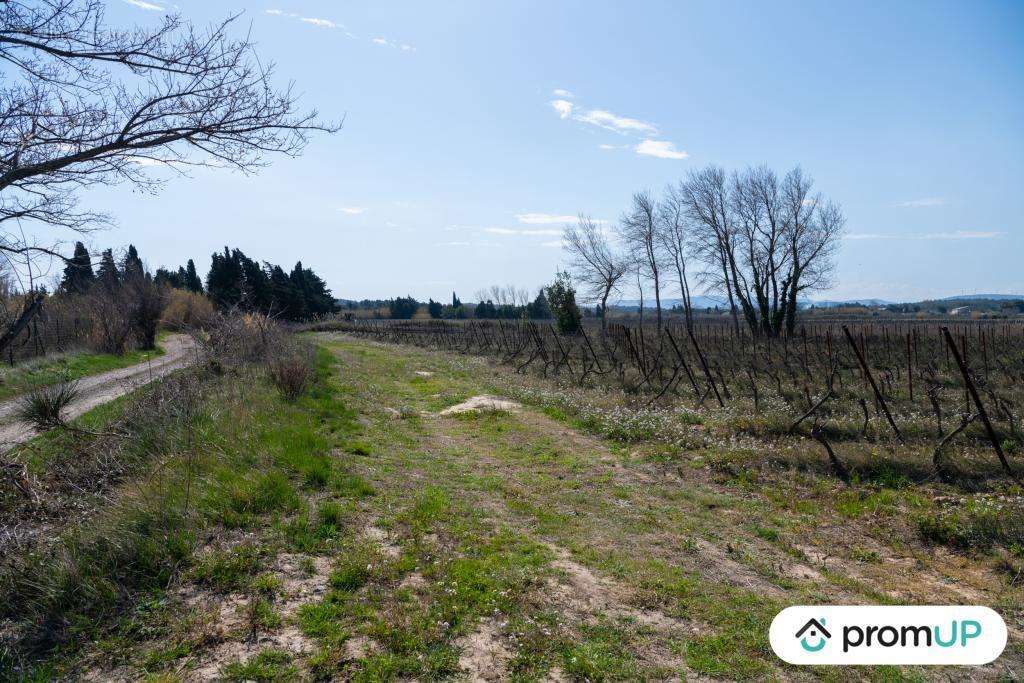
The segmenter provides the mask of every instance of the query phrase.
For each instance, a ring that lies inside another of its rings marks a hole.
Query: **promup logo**
[[[1006,645],[1007,630],[1001,617],[990,608],[978,606],[918,606],[914,607],[836,606],[788,607],[777,615],[770,628],[769,637],[773,649],[780,658],[792,664],[830,664],[834,665],[889,664],[943,665],[956,664],[980,665],[995,661]]]
[[[823,649],[831,636],[824,626],[825,619],[818,620],[812,618],[796,633],[796,637],[800,639],[801,646],[808,652],[817,652]],[[809,644],[813,642],[816,644]]]

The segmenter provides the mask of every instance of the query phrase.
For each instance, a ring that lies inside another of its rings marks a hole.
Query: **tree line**
[[[581,328],[583,313],[575,302],[576,291],[568,272],[559,272],[552,283],[539,289],[537,294],[532,299],[526,290],[510,286],[494,286],[476,293],[478,303],[464,304],[454,291],[450,305],[430,299],[425,304],[427,314],[433,319],[532,320],[547,320],[554,319],[560,332],[567,334],[578,332]],[[349,309],[358,308],[387,309],[388,317],[395,319],[412,319],[425,305],[410,295],[387,300],[365,300],[361,302],[346,302]]]
[[[192,259],[175,270],[160,267],[152,274],[146,269],[134,245],[129,245],[121,260],[115,259],[112,249],[106,249],[100,254],[98,266],[94,269],[91,254],[82,242],[77,242],[72,257],[67,261],[58,290],[70,294],[86,294],[98,288],[111,292],[124,285],[132,285],[139,281],[146,281],[157,287],[173,288],[207,295],[214,304],[221,308],[264,313],[291,321],[303,320],[338,310],[333,295],[322,278],[298,261],[288,274],[279,266],[265,261],[261,264],[246,256],[241,250],[225,247],[223,253],[213,253],[205,287]]]
[[[845,221],[840,205],[813,191],[813,180],[797,167],[781,178],[765,165],[729,173],[714,165],[694,171],[657,197],[647,191],[637,192],[613,231],[581,214],[576,225],[566,227],[562,238],[572,260],[572,271],[588,299],[599,303],[604,327],[608,299],[629,281],[639,289],[642,316],[644,286],[653,288],[657,327],[663,324],[661,293],[669,287],[678,290],[687,327],[693,328],[691,285],[698,284],[725,297],[737,333],[743,323],[753,335],[772,337],[794,332],[800,296],[831,286],[835,255]]]
[[[339,308],[326,282],[312,270],[298,261],[288,274],[279,266],[265,261],[261,264],[246,256],[241,250],[225,247],[223,253],[214,253],[211,257],[211,267],[206,279],[207,294],[216,305],[224,309],[236,309],[246,311],[256,311],[290,321],[306,320],[315,316],[335,312]]]
[[[341,124],[321,121],[315,111],[300,111],[293,86],[280,87],[265,56],[260,59],[251,35],[237,25],[238,13],[206,27],[196,26],[179,13],[164,13],[159,21],[133,27],[110,25],[104,0],[8,0],[0,4],[0,55],[6,66],[0,88],[0,224],[18,226],[35,222],[84,234],[112,223],[112,216],[83,208],[77,203],[81,189],[127,183],[149,192],[161,188],[165,179],[150,170],[226,166],[252,173],[267,164],[271,155],[299,156],[314,132],[335,132]],[[71,273],[60,282],[65,292],[98,300],[100,289],[121,293],[133,286],[179,286],[198,293],[202,283],[193,267],[157,273],[152,279],[133,277],[134,258],[123,287],[114,285],[127,272],[110,251],[101,255],[95,271],[84,246],[76,246]],[[0,251],[9,266],[32,274],[37,259],[64,258],[57,243],[49,247],[19,228],[0,230]],[[18,311],[0,321],[0,351],[18,338],[41,308],[47,294],[31,282]],[[292,302],[294,311],[317,307],[318,291],[302,275],[303,305]]]

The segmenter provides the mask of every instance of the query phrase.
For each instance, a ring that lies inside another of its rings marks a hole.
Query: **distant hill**
[[[702,309],[718,307],[723,308],[728,307],[725,300],[703,295],[699,295],[691,298],[691,305],[697,309]],[[626,310],[639,308],[640,303],[638,299],[624,299],[608,307]],[[661,302],[663,309],[670,309],[675,306],[682,306],[682,299],[678,298],[662,298]],[[645,297],[644,302],[645,309],[654,307],[654,298],[653,297]]]
[[[813,306],[821,308],[829,308],[854,305],[873,306],[885,306],[893,302],[878,299],[841,300],[825,300],[820,301],[808,300],[800,300],[799,305],[803,308]],[[704,295],[692,297],[691,304],[696,309],[718,308],[723,309],[729,308],[726,300]],[[639,305],[639,299],[624,299],[611,307],[626,310],[637,309]],[[682,300],[677,298],[663,299],[661,303],[664,309],[670,309],[675,306],[682,306]],[[651,297],[644,300],[645,308],[653,308],[655,300]]]
[[[849,306],[884,307],[888,306],[922,304],[942,302],[991,301],[1011,301],[1024,300],[1024,294],[968,294],[936,299],[917,301],[896,301],[874,298],[839,300],[803,300],[799,302],[801,309],[813,306],[817,308],[833,308]],[[728,307],[727,301],[711,296],[699,295],[692,298],[692,304],[695,309],[718,308],[724,309]],[[610,307],[625,310],[633,310],[639,307],[639,299],[623,299]],[[682,300],[678,298],[662,298],[662,307],[669,310],[674,306],[682,306]],[[653,308],[654,304],[653,296],[644,299],[645,308]]]
[[[1024,294],[972,294],[968,295],[962,295],[943,298],[937,301],[967,301],[988,300],[995,301],[1018,300],[1024,300]]]
[[[879,307],[893,304],[895,302],[879,299],[856,299],[852,300],[845,300],[841,301],[833,300],[807,301],[802,303],[802,306],[814,306],[820,308],[831,308],[849,306],[856,306]]]

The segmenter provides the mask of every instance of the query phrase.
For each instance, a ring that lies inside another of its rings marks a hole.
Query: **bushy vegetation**
[[[248,257],[241,250],[225,247],[223,253],[213,253],[210,271],[207,277],[207,293],[212,301],[223,310],[239,310],[273,315],[289,321],[303,320],[335,311],[337,307],[330,290],[318,275],[298,262],[288,274],[279,266],[265,262],[261,265]]]
[[[274,352],[288,336],[270,321],[257,325],[251,320],[234,325],[222,320],[211,332],[222,339],[204,346],[208,363],[158,381],[123,403],[104,408],[94,419],[104,421],[102,429],[55,430],[28,453],[32,496],[46,499],[56,522],[43,536],[28,536],[6,546],[0,556],[0,618],[14,619],[18,629],[5,635],[0,668],[6,677],[30,655],[79,637],[92,637],[134,604],[182,574],[222,592],[248,586],[263,566],[260,551],[253,547],[198,555],[199,531],[212,525],[246,529],[268,514],[297,512],[304,504],[297,491],[303,486],[323,487],[337,479],[342,489],[366,493],[345,483],[352,476],[324,455],[329,444],[319,434],[321,429],[353,430],[351,416],[318,373],[328,360],[304,355],[310,371],[303,394],[278,398],[270,373],[262,368],[274,364]],[[326,540],[345,522],[345,509],[325,502],[317,515]],[[5,490],[0,498],[5,525],[32,508],[31,499],[8,498]],[[77,529],[73,517],[61,520],[61,513],[98,507],[92,521]],[[149,477],[133,479],[143,466],[153,470]],[[322,382],[314,395],[309,392],[315,382]],[[40,478],[33,471],[57,474]],[[244,362],[239,355],[261,362]],[[236,389],[245,385],[244,397]]]

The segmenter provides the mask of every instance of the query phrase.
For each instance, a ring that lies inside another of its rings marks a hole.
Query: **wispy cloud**
[[[550,248],[561,248],[564,244],[562,240],[556,240],[544,242],[540,244],[541,247]]]
[[[555,236],[563,234],[561,230],[549,229],[522,229],[493,227],[483,228],[482,231],[489,234],[508,235],[535,236]]]
[[[350,206],[348,207],[340,207],[339,210],[343,213],[350,215],[358,215],[363,213],[366,211],[366,207]]]
[[[620,116],[605,110],[594,109],[581,111],[574,117],[576,120],[619,133],[635,133],[654,134],[659,131],[654,124],[633,118]]]
[[[552,93],[560,98],[548,102],[562,120],[568,119],[583,123],[620,134],[641,139],[637,145],[616,145],[603,143],[598,146],[602,150],[633,149],[638,155],[666,159],[680,160],[689,157],[688,153],[677,148],[673,141],[652,139],[660,134],[658,126],[651,122],[636,118],[620,115],[604,109],[590,109],[579,106],[565,98],[573,97],[572,93],[563,89],[557,89]]]
[[[937,197],[933,197],[927,198],[896,202],[895,205],[902,208],[915,208],[941,206],[947,204],[947,200],[945,198]]]
[[[549,103],[561,119],[571,118],[577,121],[585,123],[618,133],[657,134],[657,128],[654,124],[634,118],[620,116],[609,111],[601,109],[585,109],[579,108],[563,96],[559,99],[551,100]],[[556,90],[554,94],[569,93],[563,90]]]
[[[306,17],[296,13],[288,12],[278,9],[268,9],[263,12],[268,15],[294,19],[304,23],[324,28],[334,29],[343,28],[343,26],[331,20],[317,17]],[[125,0],[131,2],[134,0]]]
[[[359,39],[356,35],[348,31],[344,25],[329,19],[318,17],[309,17],[279,9],[266,9],[263,14],[295,20],[310,25],[322,28],[343,31],[344,35],[351,39]],[[416,48],[410,44],[393,41],[381,36],[369,38],[372,43],[400,50],[404,52],[415,52]],[[143,0],[124,0],[133,4],[140,4]]]
[[[844,239],[855,240],[959,240],[982,239],[991,239],[1003,237],[1006,233],[1002,231],[991,231],[960,230],[949,232],[898,234],[870,233],[853,233],[845,235]]]
[[[563,89],[556,89],[551,92],[555,97],[570,99],[574,98],[574,94],[570,91]]]
[[[436,243],[435,246],[440,247],[471,246],[472,243],[467,241],[452,241],[448,242],[444,242]]]
[[[550,102],[551,106],[555,109],[561,119],[565,119],[571,116],[574,107],[573,103],[563,99],[555,100]]]
[[[162,6],[142,0],[123,0],[125,3],[144,10],[155,11],[162,11],[166,9]]]
[[[687,152],[676,149],[674,143],[669,141],[645,139],[638,145],[635,148],[636,153],[640,155],[649,156],[665,159],[673,159],[678,160],[687,158],[689,156]]]
[[[518,222],[528,224],[556,224],[576,221],[576,217],[568,215],[558,215],[543,213],[525,213],[523,214],[517,214],[514,216]]]
[[[311,17],[299,17],[299,20],[305,23],[321,27],[333,29],[338,28],[339,25],[332,21],[327,19]]]

